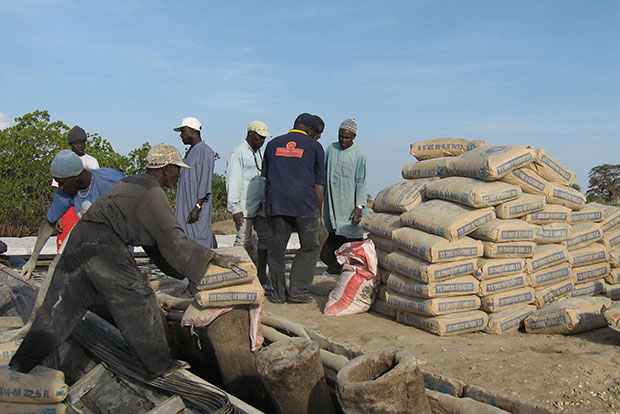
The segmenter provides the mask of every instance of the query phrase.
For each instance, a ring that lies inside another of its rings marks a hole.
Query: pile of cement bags
[[[376,245],[383,285],[373,306],[374,310],[404,323],[441,335],[481,331],[502,335],[519,329],[527,318],[534,320],[544,308],[564,299],[607,294],[610,298],[620,298],[620,208],[586,202],[585,196],[571,187],[576,176],[544,150],[523,146],[488,146],[476,141],[451,142],[456,139],[441,139],[412,144],[411,151],[420,161],[404,166],[401,174],[407,180],[390,186],[378,193],[374,213],[363,220],[362,225]],[[598,307],[609,304],[595,300],[566,301],[566,306]],[[557,332],[545,328],[545,322],[525,326],[531,332]],[[587,327],[572,325],[561,333],[575,333]]]

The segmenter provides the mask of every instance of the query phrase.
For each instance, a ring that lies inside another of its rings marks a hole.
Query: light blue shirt
[[[249,199],[264,198],[264,194],[248,194],[248,187],[251,180],[255,177],[260,176],[261,172],[259,168],[262,164],[262,160],[263,156],[259,148],[255,153],[245,139],[244,142],[233,149],[228,158],[226,172],[227,206],[227,210],[232,214],[242,212],[245,217],[252,217],[256,215],[256,211],[248,211],[248,205]]]

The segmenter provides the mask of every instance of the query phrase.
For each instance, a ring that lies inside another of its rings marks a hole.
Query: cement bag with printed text
[[[427,178],[415,180],[406,180],[388,186],[378,193],[374,201],[373,209],[375,212],[392,213],[400,213],[408,211],[420,204],[424,195],[427,183],[438,178]]]
[[[437,158],[420,161],[406,165],[402,169],[401,175],[405,179],[414,179],[430,177],[442,177],[445,168],[453,158],[451,157],[440,157],[442,158]]]
[[[463,138],[453,138],[447,137],[415,142],[410,145],[410,152],[418,161],[442,157],[452,157],[460,155],[469,150],[485,145],[485,141],[479,140],[475,140],[471,141]]]
[[[335,287],[330,293],[323,314],[330,316],[347,315],[366,312],[372,304],[379,281],[377,277],[377,257],[373,243],[370,239],[365,241],[345,243],[335,253],[337,260],[342,266],[342,273]]]
[[[576,175],[566,167],[558,162],[558,161],[543,149],[538,149],[536,152],[536,157],[535,162],[527,166],[537,172],[537,174],[544,178],[548,181],[562,184],[570,186],[574,182]]]
[[[559,334],[573,334],[607,326],[607,322],[601,312],[604,307],[610,307],[612,302],[609,298],[595,297],[591,298],[572,298],[568,299],[548,305],[540,309],[525,319],[526,333]]]
[[[498,180],[516,169],[526,166],[535,160],[536,154],[534,148],[523,146],[483,146],[464,153],[456,158],[445,169],[446,174],[452,176],[459,176],[476,178],[488,181],[493,181]]]

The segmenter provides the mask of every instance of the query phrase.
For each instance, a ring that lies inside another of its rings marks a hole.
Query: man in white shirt
[[[266,272],[268,241],[268,227],[263,207],[264,193],[264,185],[261,177],[262,155],[260,150],[267,136],[271,136],[266,124],[260,121],[253,121],[248,124],[246,140],[231,151],[227,161],[226,177],[227,199],[227,209],[232,215],[238,232],[233,246],[243,246],[252,258],[252,227],[256,230],[258,237],[256,261],[259,280],[263,286],[268,285],[268,280]]]

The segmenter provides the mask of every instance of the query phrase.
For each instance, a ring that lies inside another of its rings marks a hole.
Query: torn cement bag
[[[523,219],[527,222],[540,225],[554,223],[568,223],[572,210],[568,207],[552,204],[546,204],[545,208],[540,211],[526,215]]]
[[[453,138],[447,137],[415,142],[410,145],[410,152],[417,160],[424,160],[448,156],[453,157],[460,155],[474,148],[485,145],[485,141],[477,140],[472,141],[461,138]]]
[[[572,297],[578,297],[597,296],[602,294],[605,290],[605,284],[604,279],[598,279],[587,282],[574,285],[574,289],[570,292]]]
[[[388,289],[385,293],[387,298],[388,305],[397,310],[429,316],[433,316],[451,313],[474,310],[480,308],[480,297],[473,295],[451,297],[425,298],[417,298],[405,295]]]
[[[403,224],[426,232],[440,236],[452,241],[467,235],[489,221],[495,218],[495,211],[492,207],[476,209],[470,207],[444,200],[429,200],[401,215],[400,219]]]
[[[537,225],[534,240],[537,244],[541,244],[560,243],[568,239],[572,228],[571,224],[565,223],[551,223],[547,224]]]
[[[538,310],[524,321],[527,333],[560,334],[573,334],[607,326],[607,322],[601,313],[602,308],[611,306],[611,300],[603,297],[595,298],[572,298],[548,305],[543,308]]]
[[[572,185],[576,177],[575,173],[574,173],[566,167],[560,163],[546,151],[542,149],[537,149],[535,161],[528,166],[530,168],[537,172],[540,176],[551,182],[558,183],[569,186]]]
[[[399,311],[396,318],[398,322],[412,326],[440,336],[444,336],[468,333],[480,331],[486,327],[488,320],[488,316],[485,312],[474,310],[475,311],[461,312],[432,317]]]
[[[417,257],[432,263],[448,262],[478,257],[482,256],[483,250],[482,243],[466,236],[456,241],[450,241],[442,237],[430,234],[424,232],[413,228],[404,227],[393,231],[393,240],[398,244],[399,248]]]
[[[62,402],[65,398],[68,391],[68,387],[64,382],[57,379],[45,376],[25,374],[5,369],[0,371],[0,401],[8,402],[27,403],[34,403],[41,404]]]
[[[238,305],[247,305],[263,303],[264,297],[264,291],[257,277],[253,278],[251,283],[220,288],[210,290],[198,291],[195,296],[197,303],[203,307],[224,307]]]
[[[575,224],[585,222],[601,222],[604,220],[605,216],[604,210],[595,203],[587,203],[581,210],[571,211],[569,219],[569,224]]]
[[[501,181],[511,184],[519,186],[523,192],[534,194],[546,195],[547,188],[549,184],[546,180],[538,175],[532,170],[528,168],[520,168],[522,169],[517,169],[511,172],[502,178]]]
[[[603,210],[604,215],[604,219],[600,223],[604,231],[609,231],[620,227],[620,207],[613,206],[592,202],[594,203],[588,203],[587,206],[597,207]]]
[[[605,281],[611,285],[620,284],[620,269],[618,268],[612,268],[609,273],[605,277]]]
[[[462,276],[473,274],[477,267],[477,258],[445,263],[431,263],[412,256],[402,251],[398,251],[389,254],[387,258],[389,264],[389,268],[419,282],[428,283],[443,281]]]
[[[481,258],[478,263],[478,268],[474,274],[474,276],[481,280],[491,279],[525,272],[525,259],[520,258],[500,259],[493,259]]]
[[[445,169],[447,175],[453,176],[470,177],[490,181],[498,180],[512,171],[530,164],[535,158],[535,151],[532,147],[518,146],[485,146],[476,148],[457,157]]]
[[[548,304],[570,296],[574,288],[574,283],[571,277],[557,283],[547,286],[534,289],[534,295],[535,299],[534,303],[539,309]]]
[[[568,252],[568,260],[572,267],[591,265],[596,263],[609,261],[610,257],[606,247],[599,243],[594,243],[589,246]]]
[[[480,296],[486,296],[501,292],[512,290],[525,287],[528,287],[528,283],[525,273],[510,275],[497,278],[484,280],[480,282],[480,288],[479,292]]]
[[[535,312],[537,308],[533,305],[522,305],[514,308],[490,314],[487,326],[483,332],[500,335],[515,332],[523,325],[523,322],[527,317]]]
[[[572,272],[570,264],[566,262],[554,266],[545,268],[532,273],[528,273],[528,277],[529,285],[536,288],[552,285],[565,280],[572,279]]]
[[[543,210],[546,205],[546,199],[543,195],[529,194],[522,194],[517,199],[505,202],[495,207],[496,216],[501,219],[511,219],[518,218],[537,211]]]
[[[614,250],[620,247],[620,228],[604,232],[601,242],[608,250]]]
[[[441,157],[439,158],[431,159],[420,161],[406,165],[402,169],[402,177],[407,180],[431,177],[443,177],[444,169],[453,158],[451,157]]]
[[[433,181],[426,185],[426,198],[437,198],[455,202],[476,208],[480,208],[494,206],[510,200],[517,199],[521,194],[521,189],[516,186],[501,182],[485,182],[477,179],[462,177],[450,177]]]
[[[526,267],[528,272],[535,272],[553,266],[557,265],[568,260],[568,252],[565,246],[554,244],[547,244],[545,245],[537,245],[534,250],[534,254],[531,259],[526,259]]]
[[[471,234],[471,237],[481,240],[496,242],[527,241],[533,241],[535,226],[521,220],[515,219],[506,220],[500,219],[494,219],[485,223]]]
[[[586,205],[586,196],[571,187],[570,187],[555,183],[548,183],[545,194],[547,203],[550,204],[557,204],[565,206],[575,210],[580,210]]]
[[[363,229],[371,233],[392,239],[392,231],[401,227],[400,216],[399,214],[373,213],[361,219],[361,224]]]
[[[209,290],[223,287],[249,283],[256,277],[256,269],[253,263],[241,263],[237,264],[232,264],[230,269],[211,264],[207,269],[207,273],[200,279],[196,285],[197,290]]]
[[[620,283],[611,285],[606,283],[605,286],[605,296],[615,301],[620,300]]]
[[[483,241],[484,251],[484,256],[487,258],[528,258],[533,256],[534,249],[537,245],[533,242],[508,242],[498,243]]]
[[[479,290],[479,281],[474,277],[470,275],[459,277],[445,281],[429,283],[422,283],[408,278],[393,271],[388,277],[386,285],[391,289],[405,295],[420,298],[428,298],[467,295],[477,294]]]
[[[395,213],[399,214],[410,210],[421,203],[423,197],[425,192],[426,184],[435,179],[434,177],[414,180],[406,180],[388,186],[378,193],[374,201],[373,210],[378,213]]]
[[[498,293],[490,295],[482,296],[480,309],[489,312],[498,312],[504,310],[513,308],[520,305],[529,304],[534,302],[534,289],[529,287],[526,287]]]
[[[373,242],[369,240],[344,243],[335,253],[337,260],[342,266],[341,275],[336,285],[329,295],[323,313],[328,316],[348,315],[365,312],[371,307],[379,281],[377,274],[377,258]]]
[[[599,223],[581,223],[573,226],[568,239],[561,244],[566,245],[569,251],[586,247],[603,238],[603,231]]]
[[[371,233],[368,235],[368,239],[372,240],[376,248],[381,249],[387,252],[393,252],[399,249],[398,248],[394,241],[390,238],[384,237]]]
[[[590,265],[577,267],[573,268],[573,274],[575,279],[575,283],[578,284],[588,282],[594,280],[601,279],[609,275],[610,271],[610,266],[608,262],[603,262]]]

